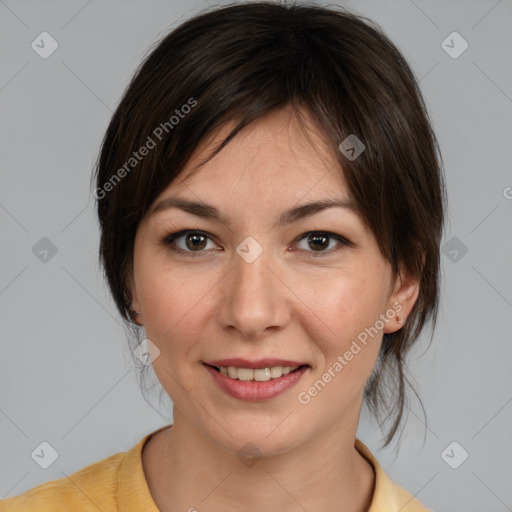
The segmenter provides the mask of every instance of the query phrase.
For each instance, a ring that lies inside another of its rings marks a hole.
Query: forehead
[[[288,195],[307,194],[312,197],[319,197],[332,192],[348,196],[339,162],[326,136],[307,114],[302,112],[300,120],[289,106],[271,113],[254,121],[245,127],[211,160],[201,165],[213,151],[227,136],[236,125],[235,121],[228,122],[208,136],[197,148],[178,177],[167,189],[176,192],[180,190],[189,189],[206,192],[211,196],[215,192],[232,192],[258,194],[267,196],[278,192],[283,199]]]
[[[345,184],[338,156],[324,133],[306,117],[301,122],[288,110],[276,111],[249,124],[234,137],[216,156],[205,162],[236,125],[235,121],[226,124],[213,133],[198,146],[181,173],[153,202],[147,220],[167,218],[165,212],[181,210],[193,215],[231,226],[255,229],[268,224],[275,228],[286,226],[324,210],[333,211],[333,207],[338,207],[336,218],[342,222],[367,229],[360,209]]]

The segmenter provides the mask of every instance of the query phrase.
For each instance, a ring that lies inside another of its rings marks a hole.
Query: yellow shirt
[[[11,497],[0,501],[0,512],[79,512],[84,511],[99,512],[159,512],[150,492],[144,474],[141,455],[144,444],[154,434],[171,426],[167,425],[145,436],[133,448],[126,452],[121,452],[89,465],[67,477],[47,482],[33,488],[18,496]],[[360,440],[356,439],[355,446],[359,453],[371,463],[376,475],[374,494],[369,512],[430,512],[403,487],[396,484],[388,477],[370,451]]]

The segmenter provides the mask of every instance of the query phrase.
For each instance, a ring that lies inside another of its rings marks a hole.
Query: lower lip
[[[210,366],[204,365],[207,370],[212,376],[214,380],[221,389],[233,397],[238,399],[250,401],[264,401],[276,397],[297,383],[309,369],[308,365],[281,377],[267,381],[244,381],[230,378],[229,376],[224,375]]]

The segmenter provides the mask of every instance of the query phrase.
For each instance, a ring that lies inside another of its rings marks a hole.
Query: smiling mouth
[[[263,382],[278,379],[284,376],[304,368],[309,368],[308,364],[293,367],[273,366],[255,369],[229,366],[227,367],[219,367],[203,363],[218,372],[234,380]]]

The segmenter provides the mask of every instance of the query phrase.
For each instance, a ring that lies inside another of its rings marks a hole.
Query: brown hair
[[[420,278],[419,296],[402,330],[384,335],[379,361],[365,388],[365,401],[383,426],[382,417],[392,422],[384,442],[389,445],[402,420],[406,399],[405,356],[430,319],[433,333],[438,309],[439,249],[443,226],[445,198],[441,156],[417,82],[404,57],[374,22],[340,8],[327,8],[309,4],[280,4],[276,2],[249,2],[206,10],[180,25],[158,42],[141,64],[127,88],[106,131],[95,170],[97,209],[101,231],[99,258],[117,308],[136,338],[141,328],[134,327],[127,277],[132,268],[134,240],[137,228],[157,196],[176,179],[200,142],[231,120],[237,125],[207,161],[220,151],[244,126],[276,109],[291,105],[297,113],[306,113],[317,123],[335,154],[352,197],[397,276],[402,269]],[[349,158],[337,148],[352,133],[367,147],[356,159]]]

